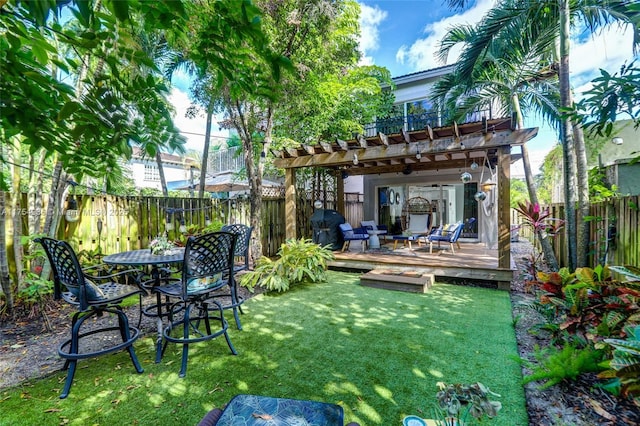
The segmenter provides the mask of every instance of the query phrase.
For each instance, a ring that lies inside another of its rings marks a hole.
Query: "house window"
[[[155,165],[145,164],[144,175],[144,179],[145,181],[149,181],[156,182],[160,180],[158,167]]]

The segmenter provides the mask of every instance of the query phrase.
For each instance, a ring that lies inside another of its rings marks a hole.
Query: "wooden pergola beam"
[[[398,159],[399,160],[410,157],[415,157],[417,143],[408,144],[404,143],[385,146],[371,146],[365,149],[327,153],[317,153],[313,155],[305,155],[289,158],[278,158],[274,159],[274,166],[282,168],[317,167],[335,167],[353,164],[354,155],[357,151],[359,163]],[[486,135],[478,134],[464,135],[459,138],[464,145],[466,150],[494,150],[500,147],[521,145],[537,135],[538,128],[510,131],[498,131],[495,135],[491,133]],[[434,154],[439,154],[463,152],[460,148],[460,144],[451,137],[437,139],[432,142],[421,144],[421,154],[427,156]],[[342,142],[348,146],[347,142]]]

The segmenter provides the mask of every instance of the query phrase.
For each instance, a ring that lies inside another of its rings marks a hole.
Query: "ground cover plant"
[[[231,338],[239,353],[238,357],[230,355],[223,338],[192,346],[189,358],[189,371],[185,379],[178,378],[180,350],[170,345],[161,364],[154,364],[153,336],[147,336],[136,344],[136,350],[145,370],[140,376],[131,371],[127,354],[120,353],[81,363],[71,394],[64,401],[57,398],[65,375],[61,372],[42,380],[34,380],[0,393],[1,421],[11,425],[106,424],[195,424],[211,408],[221,406],[239,392],[335,402],[344,407],[346,420],[366,425],[399,424],[405,415],[412,414],[428,417],[436,402],[437,382],[462,383],[481,382],[501,395],[502,409],[492,425],[524,425],[528,424],[519,365],[513,360],[517,352],[508,293],[487,289],[436,284],[427,294],[413,294],[361,287],[356,274],[328,272],[326,283],[298,284],[285,293],[260,294],[244,304],[243,331],[231,330]]]

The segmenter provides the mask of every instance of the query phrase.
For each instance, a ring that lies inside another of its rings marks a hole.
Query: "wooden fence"
[[[640,266],[640,196],[635,196],[618,198],[592,204],[588,220],[590,224],[589,247],[589,265],[594,266],[600,264]],[[554,250],[561,266],[568,266],[568,254],[566,236],[561,232],[553,241]],[[565,211],[564,204],[553,204],[549,206],[551,217],[565,220]],[[512,223],[517,224],[523,223],[522,218],[516,212],[512,210]],[[529,238],[533,238],[529,228],[522,226],[520,235]]]
[[[102,253],[107,254],[143,248],[156,236],[168,231],[170,239],[176,239],[181,235],[179,228],[183,221],[185,226],[204,227],[207,218],[225,223],[249,223],[250,206],[248,199],[219,200],[213,199],[146,197],[123,197],[96,195],[78,196],[80,219],[76,222],[67,222],[62,218],[57,234],[57,238],[69,241],[77,251],[95,252],[99,249]],[[281,193],[276,193],[274,197],[264,196],[261,223],[263,255],[273,257],[285,240],[285,204]],[[35,214],[25,207],[16,212],[9,208],[6,209],[5,220],[10,271],[15,272],[14,258],[12,218],[14,214],[21,215],[22,235],[28,235],[28,216]],[[309,220],[313,211],[313,197],[309,194],[302,193],[298,200],[298,237],[312,238],[312,228]],[[345,206],[347,222],[358,224],[362,218],[362,196],[358,194],[347,194]],[[40,210],[42,222],[47,208],[46,195]],[[29,194],[22,194],[21,206],[29,206]],[[327,199],[325,208],[334,208],[335,202]],[[12,203],[11,194],[6,193],[7,207]],[[171,223],[174,229],[167,231],[167,223]]]

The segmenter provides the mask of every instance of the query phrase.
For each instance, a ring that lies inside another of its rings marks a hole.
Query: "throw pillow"
[[[450,228],[454,227],[452,226],[454,225],[446,224],[445,224],[442,231],[441,235],[444,236],[448,236],[449,232],[450,232]]]
[[[218,286],[222,281],[222,273],[218,273],[217,275],[197,278],[193,278],[188,281],[187,288],[187,293],[192,293],[204,290]]]
[[[98,301],[106,299],[106,295],[104,293],[94,282],[87,278],[85,278],[85,290],[87,301],[91,302]],[[70,286],[70,285],[66,287],[69,291],[71,293],[77,298],[79,297],[79,286]]]

